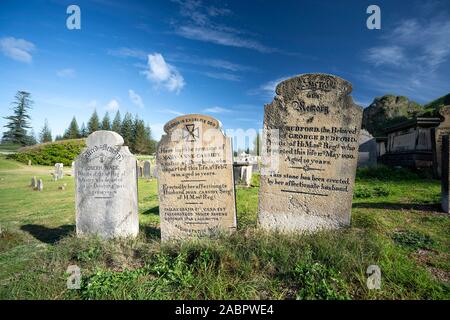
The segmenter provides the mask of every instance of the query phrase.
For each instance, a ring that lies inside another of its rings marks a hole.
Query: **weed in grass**
[[[429,236],[425,234],[418,231],[406,230],[401,231],[393,232],[392,236],[393,240],[398,244],[404,247],[415,250],[420,249],[430,249],[434,243],[433,239]]]

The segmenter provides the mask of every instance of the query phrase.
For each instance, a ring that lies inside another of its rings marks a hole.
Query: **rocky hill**
[[[384,134],[383,130],[387,127],[406,120],[411,119],[423,113],[424,109],[421,105],[403,96],[386,95],[384,96],[375,98],[373,102],[368,107],[364,109],[362,127],[368,131],[374,136],[383,136]]]

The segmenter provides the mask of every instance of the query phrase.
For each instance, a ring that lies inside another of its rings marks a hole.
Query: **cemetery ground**
[[[210,240],[192,241],[181,244],[160,244],[157,180],[139,179],[139,209],[140,231],[139,238],[103,241],[95,237],[78,239],[75,235],[74,178],[66,175],[61,181],[52,181],[51,172],[54,167],[28,166],[0,157],[0,299],[450,299],[450,223],[448,215],[440,211],[440,182],[428,177],[426,173],[416,173],[401,169],[359,169],[354,195],[351,227],[336,231],[324,231],[314,234],[294,234],[286,235],[266,232],[256,229],[258,191],[256,175],[253,188],[237,188],[238,231],[232,235]],[[81,267],[82,279],[81,290],[68,290],[66,284],[68,275],[65,271],[70,264]],[[366,270],[369,265],[378,265],[381,270],[381,290],[369,290],[366,285]],[[44,188],[43,192],[33,191],[29,186],[32,175],[43,179]],[[63,183],[67,184],[65,190],[57,189]],[[70,173],[70,168],[65,168],[65,173]]]

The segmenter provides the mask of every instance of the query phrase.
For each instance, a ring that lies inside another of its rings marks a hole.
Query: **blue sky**
[[[34,130],[38,133],[47,118],[54,135],[63,133],[74,115],[80,124],[88,120],[95,108],[101,117],[108,110],[112,118],[117,110],[139,114],[152,128],[155,138],[159,139],[164,123],[181,114],[206,113],[219,119],[226,129],[261,129],[264,104],[271,102],[275,84],[287,77],[302,73],[319,72],[336,74],[352,82],[354,101],[365,107],[377,96],[388,94],[405,95],[421,104],[450,92],[450,6],[448,1],[299,1],[265,1],[259,0],[237,1],[112,1],[106,0],[84,1],[35,1],[1,0],[0,8],[0,117],[10,114],[10,104],[17,90],[29,90],[35,103],[31,113]],[[81,30],[70,30],[66,28],[67,8],[72,3],[81,8]],[[370,30],[366,28],[367,6],[377,4],[381,10],[381,30]],[[2,131],[6,120],[2,118],[0,124]]]

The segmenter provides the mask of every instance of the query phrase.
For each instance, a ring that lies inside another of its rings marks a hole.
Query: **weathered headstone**
[[[77,158],[75,162],[76,206],[76,229],[78,235],[91,234],[96,234],[104,238],[134,236],[138,235],[138,200],[137,191],[136,160],[127,147],[123,146],[124,140],[119,134],[111,131],[96,131],[88,136],[86,142],[87,146]]]
[[[153,177],[158,178],[158,168],[155,164],[153,167]]]
[[[144,163],[143,168],[143,172],[144,178],[148,178],[147,179],[151,178],[151,162],[149,160],[145,160]]]
[[[31,180],[31,184],[30,185],[33,189],[37,187],[37,181],[36,176],[33,176]]]
[[[265,105],[261,176],[258,219],[259,225],[266,229],[274,229],[282,231],[297,231],[339,228],[350,223],[353,190],[358,156],[358,145],[362,116],[362,108],[354,104],[350,94],[353,88],[349,82],[333,75],[319,74],[305,74],[285,80],[276,86],[276,96],[271,104]]]
[[[366,130],[362,129],[360,132],[359,141],[359,146],[358,167],[366,167],[375,166],[377,163],[377,156],[378,156],[376,139]]]
[[[449,135],[442,135],[441,138],[442,149],[441,150],[441,206],[444,212],[450,213],[450,194],[449,196],[450,190],[450,158]]]
[[[235,191],[232,172],[233,168],[231,140],[222,133],[220,121],[205,115],[192,114],[175,118],[167,123],[163,128],[166,134],[162,136],[157,148],[156,160],[158,171],[159,206],[161,233],[162,240],[209,236],[223,231],[228,232],[236,229]]]
[[[35,188],[39,191],[42,191],[44,187],[42,179],[39,179],[37,182],[37,187]]]
[[[450,106],[442,106],[439,111],[440,115],[445,119],[437,127],[432,130],[432,141],[433,163],[433,169],[435,177],[441,177],[441,165],[442,155],[441,157],[442,149],[442,136],[450,134]]]
[[[63,163],[56,163],[55,166],[55,172],[56,180],[62,179],[64,175],[63,166],[64,166]]]
[[[31,160],[28,160],[28,166],[31,166],[32,164]]]
[[[235,162],[233,166],[234,172],[235,185],[236,184],[245,186],[249,187],[251,183],[252,173],[253,166],[250,163],[246,162]]]

